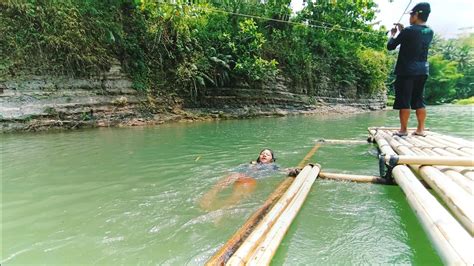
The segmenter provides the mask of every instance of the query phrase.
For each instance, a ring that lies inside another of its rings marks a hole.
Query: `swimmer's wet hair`
[[[267,150],[270,151],[270,152],[272,156],[272,162],[275,162],[276,160],[276,158],[273,151],[272,150],[268,148],[265,148],[261,150],[258,157],[256,161],[258,163],[260,163],[260,155],[263,151]]]

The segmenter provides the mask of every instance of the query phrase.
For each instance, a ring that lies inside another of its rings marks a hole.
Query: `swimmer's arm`
[[[296,168],[296,167],[294,168],[287,168],[283,169],[283,171],[286,175],[291,177],[295,177],[300,173],[302,169],[300,168]]]

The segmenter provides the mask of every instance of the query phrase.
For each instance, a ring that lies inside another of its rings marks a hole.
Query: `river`
[[[234,167],[256,158],[259,151],[266,146],[272,148],[281,167],[296,166],[312,147],[318,138],[366,140],[368,126],[397,126],[398,120],[395,110],[365,113],[327,116],[295,116],[274,118],[167,124],[154,127],[106,128],[65,132],[25,134],[6,134],[1,136],[2,244],[1,263],[10,265],[31,264],[97,264],[102,265],[131,264],[202,265],[267,197],[285,176],[279,175],[260,180],[257,188],[250,197],[244,199],[236,206],[208,212],[201,209],[197,203],[202,195]],[[284,239],[271,264],[277,265],[398,264],[419,264],[440,265],[441,262],[399,187],[323,180],[317,180],[300,212]],[[311,160],[322,165],[323,170],[330,172],[377,175],[376,147],[371,144],[358,145],[323,145]],[[469,106],[447,106],[428,107],[427,125],[433,131],[473,139],[473,108]],[[412,115],[411,126],[416,125]]]

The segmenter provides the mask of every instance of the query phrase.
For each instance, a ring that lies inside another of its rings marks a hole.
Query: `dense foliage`
[[[473,33],[454,39],[445,40],[437,36],[434,40],[429,59],[430,67],[430,77],[427,82],[426,87],[426,99],[428,103],[442,103],[449,102],[455,99],[464,99],[474,96],[474,59],[473,55],[474,41],[474,34]]]
[[[280,75],[290,80],[295,91],[309,95],[316,95],[322,90],[335,90],[341,95],[346,95],[348,91],[356,91],[357,96],[374,93],[383,90],[388,71],[387,56],[384,50],[385,34],[372,28],[376,7],[373,1],[309,1],[307,6],[294,17],[289,6],[291,0],[257,1],[229,0],[225,1],[196,1],[192,4],[186,1],[171,4],[156,0],[8,0],[0,2],[0,54],[0,78],[28,74],[50,74],[80,76],[94,75],[109,68],[115,60],[119,60],[123,68],[133,79],[135,88],[149,92],[175,93],[191,99],[199,98],[201,88],[247,84],[256,90]]]

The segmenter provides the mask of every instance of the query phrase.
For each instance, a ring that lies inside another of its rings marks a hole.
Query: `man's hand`
[[[403,24],[398,23],[394,23],[394,28],[392,28],[390,32],[391,32],[391,34],[392,38],[397,32],[397,31],[399,32],[403,30],[404,28]]]

